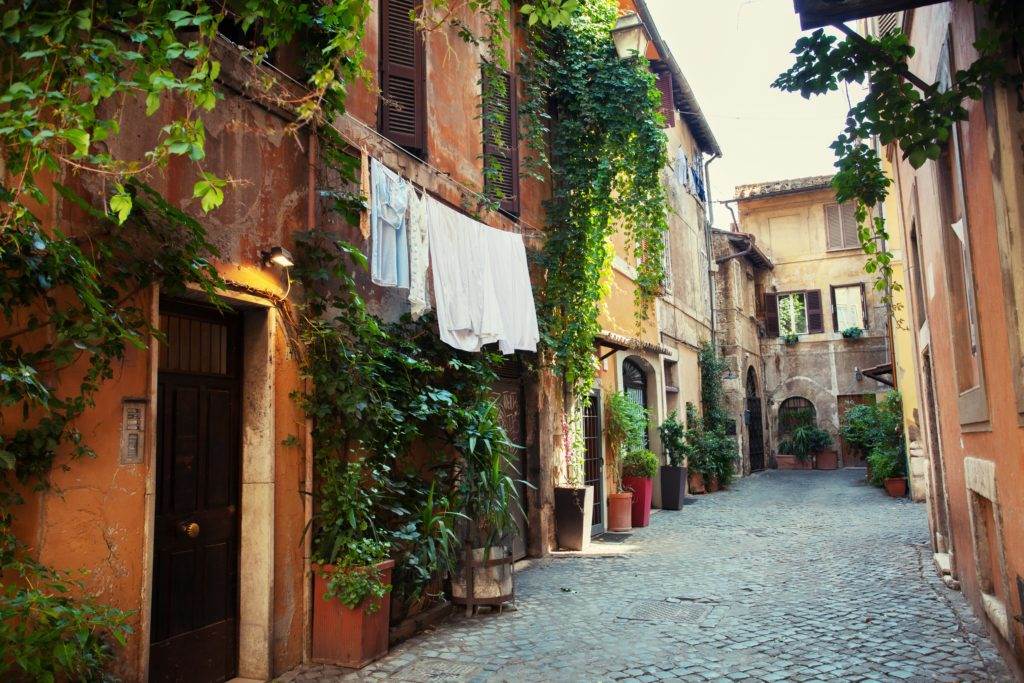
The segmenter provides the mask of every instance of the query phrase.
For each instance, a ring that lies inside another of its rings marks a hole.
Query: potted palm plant
[[[667,464],[660,467],[662,508],[668,510],[681,510],[684,504],[687,475],[686,461],[685,426],[677,419],[677,412],[673,411],[659,427],[659,432]]]
[[[658,467],[658,460],[656,455],[649,450],[641,449],[626,454],[622,460],[622,474],[623,486],[633,493],[631,509],[631,519],[633,527],[645,527],[649,525],[650,519],[653,483],[653,479]]]
[[[606,431],[614,464],[612,469],[614,480],[614,491],[609,495],[608,512],[608,523],[610,531],[627,531],[633,526],[632,502],[636,493],[625,486],[622,468],[626,455],[644,449],[647,424],[647,410],[623,392],[617,392],[609,395],[606,407]]]
[[[808,420],[793,427],[786,438],[779,445],[779,453],[776,459],[780,469],[813,469],[815,456],[832,444],[832,438],[829,433],[818,427],[809,417]]]
[[[479,604],[497,605],[513,599],[513,584],[511,542],[518,531],[514,514],[520,503],[518,490],[520,481],[507,473],[515,470],[510,466],[509,459],[514,447],[501,424],[497,406],[492,402],[484,402],[465,417],[454,444],[458,454],[458,480],[456,509],[462,520],[463,549],[461,561],[457,566],[451,581],[453,602],[466,605],[468,610]]]
[[[318,513],[312,523],[313,535],[314,611],[312,641],[312,657],[315,661],[332,663],[358,669],[386,654],[388,649],[391,578],[394,561],[388,558],[389,544],[376,537],[372,517],[372,495],[365,484],[371,474],[366,472],[362,461],[347,462],[343,458],[322,456],[319,460]]]

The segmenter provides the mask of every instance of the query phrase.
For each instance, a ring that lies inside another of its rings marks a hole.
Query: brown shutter
[[[425,45],[410,16],[419,8],[420,0],[380,0],[381,24],[380,71],[381,100],[379,110],[379,122],[381,134],[396,143],[413,151],[421,153],[425,151],[426,112],[425,99]]]
[[[858,224],[856,218],[856,204],[853,202],[847,202],[841,205],[842,239],[844,248],[850,249],[859,247],[860,243],[858,231]]]
[[[863,324],[863,329],[867,331],[869,324],[869,315],[865,284],[861,282],[860,286],[862,306]]]
[[[827,245],[827,249],[831,250],[843,248],[843,237],[842,224],[839,207],[837,204],[832,203],[825,206],[825,214]]]
[[[772,338],[780,337],[777,301],[777,295],[773,293],[766,293],[764,296],[764,313],[767,337]]]
[[[661,112],[665,119],[665,127],[675,127],[675,109],[673,89],[673,78],[671,72],[667,71],[655,71],[656,83],[661,95]]]
[[[489,165],[496,162],[500,169],[498,177],[489,180],[485,175],[485,193],[488,197],[500,199],[500,209],[511,214],[519,214],[519,161],[518,140],[516,80],[509,73],[500,73],[499,78],[505,92],[483,92],[484,110],[483,140],[485,164]],[[495,115],[501,119],[499,129],[494,131]],[[486,76],[481,81],[486,91],[488,85]]]
[[[838,324],[838,320],[836,300],[836,286],[830,286],[830,293],[832,312],[833,331],[840,332]]]
[[[809,290],[805,292],[805,300],[808,328],[808,333],[812,334],[824,332],[824,324],[821,293],[820,290]]]

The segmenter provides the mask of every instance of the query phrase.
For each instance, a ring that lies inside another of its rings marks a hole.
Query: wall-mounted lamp
[[[648,39],[640,17],[634,12],[629,12],[619,17],[611,33],[615,46],[617,54],[620,59],[626,59],[640,55],[645,55],[648,43]]]
[[[854,373],[854,374],[856,381],[861,381],[864,379],[864,375],[860,368],[855,366]]]
[[[281,246],[273,246],[267,251],[260,251],[262,259],[264,265],[272,264],[285,269],[290,268],[294,266],[294,261],[292,255],[288,250]]]

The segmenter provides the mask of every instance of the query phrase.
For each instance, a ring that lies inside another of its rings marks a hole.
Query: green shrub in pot
[[[786,439],[779,444],[779,451],[795,456],[800,462],[808,462],[813,455],[821,452],[831,445],[833,441],[830,434],[813,423],[806,423],[793,428]]]
[[[678,420],[677,411],[672,411],[659,427],[659,434],[661,438],[664,454],[669,465],[675,467],[684,467],[686,456],[686,445],[685,441],[686,427]]]
[[[657,456],[653,452],[644,449],[631,452],[622,457],[622,477],[654,478],[656,472],[659,464]]]

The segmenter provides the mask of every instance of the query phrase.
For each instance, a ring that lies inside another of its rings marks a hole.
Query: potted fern
[[[687,475],[686,461],[685,426],[678,420],[677,412],[673,411],[659,427],[659,432],[667,464],[660,467],[660,471],[662,502],[662,508],[668,510],[681,510],[684,504]]]

